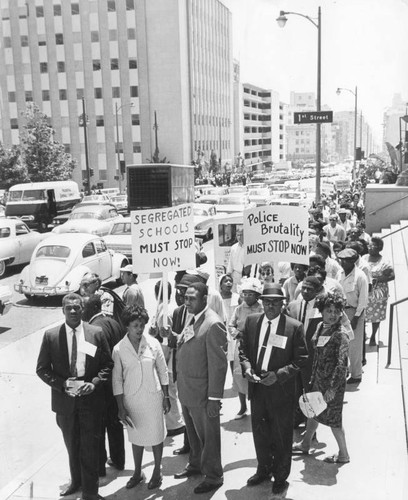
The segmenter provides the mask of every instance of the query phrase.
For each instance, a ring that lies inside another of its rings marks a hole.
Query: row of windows
[[[300,140],[300,142],[297,138],[296,143],[297,144],[301,143],[302,144],[307,143],[305,144],[310,144],[310,140],[306,140],[306,141],[303,139]]]
[[[136,40],[136,32],[135,28],[127,28],[127,40]],[[118,33],[116,29],[109,29],[109,41],[118,41]],[[64,45],[64,35],[61,33],[55,33],[55,41],[56,45]],[[29,47],[29,39],[28,35],[20,35],[20,43],[22,47]],[[4,48],[12,48],[12,40],[10,36],[6,36],[3,38]],[[91,31],[91,42],[99,42],[100,38],[99,31]],[[39,46],[46,46],[46,41],[45,34],[39,34],[39,38],[38,43]],[[73,39],[75,43],[81,41],[81,32],[73,32]]]
[[[195,140],[194,143],[194,147],[195,151],[201,150],[202,151],[212,151],[210,150],[218,151],[220,146],[220,142],[217,140]],[[230,149],[230,140],[222,140],[221,143],[221,148],[224,149]]]
[[[94,88],[94,99],[102,99],[103,97],[102,88]],[[130,86],[130,97],[134,98],[138,96],[138,86]],[[112,87],[112,98],[120,98],[120,87]],[[59,89],[59,100],[67,100],[67,89]],[[50,101],[50,90],[42,90],[42,101]],[[25,102],[33,101],[33,93],[30,89],[25,92]],[[16,102],[16,92],[10,91],[8,94],[8,102]],[[84,96],[84,89],[77,89],[77,99],[82,99]]]
[[[271,115],[262,115],[264,114],[256,115],[251,115],[246,113],[245,115],[244,113],[244,118],[245,120],[262,121],[271,121]]]
[[[110,61],[110,70],[119,70],[119,58],[111,58]],[[49,64],[46,62],[40,62],[40,73],[49,73]],[[136,58],[130,58],[128,61],[128,65],[129,69],[137,69],[137,62]],[[57,61],[57,68],[58,72],[66,72],[65,65],[65,61]],[[93,60],[92,63],[93,70],[96,71],[101,70],[101,62],[98,58],[98,60]],[[75,61],[75,71],[82,71],[83,67],[82,65],[82,61]]]
[[[230,119],[223,117],[214,116],[210,115],[206,115],[194,114],[194,124],[197,125],[206,125],[225,126],[229,126],[231,123]]]
[[[104,126],[104,116],[102,115],[97,115],[95,118],[95,122],[97,127]],[[131,117],[131,121],[132,125],[140,125],[140,119],[139,114],[132,114]],[[18,119],[13,117],[10,121],[10,128],[13,129],[18,129]]]
[[[108,12],[112,12],[116,11],[116,0],[107,0],[107,8]],[[54,16],[62,16],[62,9],[60,4],[53,5],[53,10]],[[79,15],[79,3],[71,3],[71,15]],[[36,6],[36,17],[44,17],[44,6]],[[135,8],[134,4],[134,0],[126,0],[126,10],[134,10]]]
[[[271,127],[244,127],[244,133],[266,133],[271,131]]]
[[[244,87],[244,92],[252,95],[261,97],[262,98],[269,98],[271,97],[271,93],[266,91],[267,92],[260,91],[260,92]]]
[[[267,144],[271,144],[271,139],[269,138],[265,139],[261,139],[245,140],[244,143],[245,146],[264,145]]]
[[[252,101],[253,102],[247,101],[249,100],[244,100],[244,106],[263,110],[264,109],[271,109],[271,103],[260,103]]]

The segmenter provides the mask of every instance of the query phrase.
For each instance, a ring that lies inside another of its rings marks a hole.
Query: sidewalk
[[[400,368],[396,364],[385,370],[386,348],[382,342],[379,349],[367,346],[367,364],[364,370],[363,382],[358,386],[351,386],[346,395],[343,416],[351,462],[341,466],[324,463],[323,458],[338,451],[329,427],[319,426],[317,433],[318,443],[315,453],[310,456],[294,456],[286,499],[293,500],[404,500],[408,497],[408,470],[407,449],[402,401]],[[23,394],[15,390],[8,401],[11,409],[22,404],[22,397],[36,398],[41,391],[42,404],[35,407],[32,418],[47,423],[40,428],[36,427],[30,432],[38,432],[48,445],[40,450],[30,450],[30,433],[22,430],[8,445],[15,447],[13,453],[23,455],[30,452],[35,458],[25,470],[0,490],[0,500],[55,500],[59,498],[58,492],[69,480],[67,457],[61,437],[50,409],[48,388],[39,382],[32,371],[31,360],[24,368],[28,390]],[[256,464],[249,417],[238,421],[233,420],[238,408],[238,401],[231,389],[231,378],[229,373],[222,411],[222,455],[225,477],[224,485],[215,492],[200,496],[204,498],[238,500],[272,498],[271,484],[265,483],[249,489],[246,485],[247,478],[254,473]],[[186,462],[186,456],[173,456],[172,451],[182,445],[182,436],[166,439],[163,460],[164,481],[160,489],[151,491],[143,484],[131,490],[126,490],[125,485],[133,471],[133,462],[129,442],[126,450],[127,458],[125,471],[119,473],[108,467],[107,476],[101,480],[100,494],[108,500],[119,499],[123,500],[162,499],[174,500],[196,498],[192,490],[201,478],[178,481],[173,478],[173,474],[183,468]],[[37,354],[41,335],[31,335],[0,351],[1,378],[15,384],[20,374],[10,369],[29,343],[29,351]],[[144,471],[148,481],[153,469],[153,457],[151,451],[144,451]],[[386,342],[384,327],[379,336]],[[28,413],[24,425],[31,420]],[[64,498],[74,500],[77,495]]]

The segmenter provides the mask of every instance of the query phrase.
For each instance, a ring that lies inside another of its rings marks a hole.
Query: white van
[[[55,216],[70,212],[73,206],[81,200],[79,189],[77,183],[73,181],[50,181],[46,182],[40,182],[20,184],[11,187],[9,191],[6,207],[6,216],[12,216],[21,218],[29,227],[45,231]]]

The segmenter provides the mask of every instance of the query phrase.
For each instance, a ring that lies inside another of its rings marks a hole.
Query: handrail
[[[408,296],[404,298],[399,300],[391,304],[390,307],[389,329],[388,340],[388,352],[387,363],[386,367],[388,368],[389,367],[391,363],[392,341],[393,315],[394,317],[394,307],[399,304],[408,300]]]
[[[388,207],[405,199],[408,198],[408,195],[406,195],[403,197],[393,201],[382,207],[369,213],[368,215],[373,215],[377,213],[379,211],[383,210],[383,209]]]
[[[403,226],[405,227],[401,227],[381,237],[381,239],[383,239],[398,232],[408,228],[408,226]]]

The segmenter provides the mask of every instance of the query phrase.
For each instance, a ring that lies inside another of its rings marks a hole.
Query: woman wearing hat
[[[231,275],[227,274],[223,274],[219,279],[219,287],[221,296],[224,304],[226,315],[226,325],[229,325],[229,322],[235,309],[239,304],[239,294],[232,291],[233,285],[233,280]],[[231,328],[227,327],[228,345],[228,349],[227,356],[232,370],[233,372],[233,364],[235,348],[236,343],[234,339],[231,334]]]
[[[237,341],[235,346],[233,366],[233,389],[238,392],[240,404],[240,408],[235,418],[237,420],[245,417],[247,413],[247,408],[246,399],[248,392],[248,381],[243,377],[239,359],[239,344],[241,340],[243,330],[247,316],[251,314],[264,312],[261,304],[258,300],[262,291],[262,284],[257,278],[243,278],[241,282],[240,288],[243,301],[234,311],[229,324],[232,336]]]

